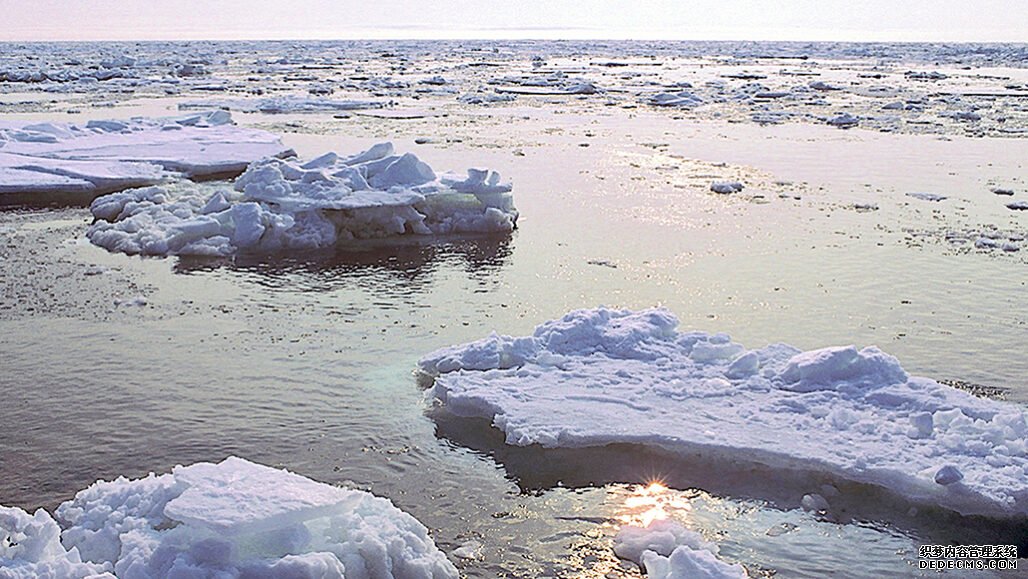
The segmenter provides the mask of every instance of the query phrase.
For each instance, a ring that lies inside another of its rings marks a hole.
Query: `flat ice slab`
[[[243,172],[249,163],[262,158],[284,155],[290,152],[276,135],[260,130],[234,126],[227,111],[216,111],[162,119],[136,118],[125,120],[90,121],[84,124],[52,123],[0,122],[0,202],[13,194],[32,194],[45,201],[47,195],[72,195],[89,201],[100,194],[162,182],[172,176],[199,177]]]
[[[229,189],[189,183],[132,190],[99,197],[90,206],[96,221],[87,234],[92,243],[120,253],[155,255],[230,255],[240,251],[284,251],[326,248],[356,240],[408,235],[508,232],[514,229],[518,213],[514,207],[510,184],[501,182],[498,173],[483,169],[469,169],[464,175],[438,174],[412,154],[394,155],[392,143],[382,143],[355,155],[343,156],[330,152],[309,161],[266,159],[251,164]]]
[[[875,348],[836,347],[805,352],[781,343],[750,351],[721,334],[676,331],[677,319],[667,310],[625,311],[602,309],[576,311],[537,327],[532,336],[515,338],[496,334],[469,344],[442,349],[421,359],[420,368],[436,378],[430,393],[456,415],[488,418],[506,434],[507,444],[552,447],[583,447],[632,442],[680,453],[703,452],[780,467],[820,470],[848,480],[881,486],[914,501],[934,504],[963,513],[1005,517],[1028,515],[1028,428],[1022,406],[977,397],[927,378],[909,377],[896,359]]]
[[[432,541],[423,525],[387,501],[369,493],[326,485],[286,471],[255,464],[239,458],[229,458],[217,464],[201,463],[173,469],[173,473],[133,480],[99,481],[56,509],[57,522],[41,509],[33,517],[21,510],[0,507],[0,536],[10,537],[15,547],[0,546],[0,577],[90,577],[105,573],[143,579],[166,577],[315,577],[445,579],[458,577],[454,567]]]

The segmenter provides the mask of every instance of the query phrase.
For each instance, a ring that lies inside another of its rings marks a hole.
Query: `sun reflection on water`
[[[690,501],[682,492],[671,489],[658,479],[645,485],[637,485],[623,501],[623,505],[615,519],[620,523],[616,526],[633,525],[646,527],[656,520],[662,520],[670,518],[683,519],[691,509]]]

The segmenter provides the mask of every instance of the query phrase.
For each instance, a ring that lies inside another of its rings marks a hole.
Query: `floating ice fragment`
[[[718,548],[716,544],[706,541],[697,533],[672,520],[657,519],[644,526],[626,526],[621,528],[614,539],[614,550],[618,557],[636,562],[646,569],[647,577],[651,579],[675,579],[679,578],[700,579],[735,579],[748,577],[742,565],[723,562],[717,558]]]
[[[241,172],[250,162],[266,157],[284,155],[290,152],[277,136],[264,131],[233,126],[227,111],[214,112],[167,119],[91,120],[84,126],[60,123],[21,124],[16,122],[0,122],[0,140],[8,142],[0,151],[0,204],[9,198],[20,202],[27,199],[45,202],[55,196],[68,195],[87,202],[100,194],[158,183],[168,179],[172,172],[189,177],[199,177]],[[170,126],[178,127],[175,131],[164,130]]]
[[[54,577],[72,579],[90,577],[153,579],[167,577],[308,577],[364,579],[456,579],[458,573],[418,521],[383,499],[365,492],[334,487],[293,474],[232,457],[217,464],[203,463],[173,469],[173,473],[134,480],[99,481],[57,508],[56,517],[65,531],[42,509],[32,516],[18,509],[0,508],[0,578]]]
[[[826,122],[831,125],[844,129],[853,127],[859,124],[859,119],[847,112],[845,112],[830,118]]]
[[[744,186],[741,182],[735,181],[723,181],[719,182],[713,182],[710,187],[710,190],[716,193],[723,194],[729,194],[739,192],[743,190]]]
[[[841,90],[841,87],[834,86],[829,84],[822,81],[813,81],[807,85],[812,89],[820,91],[836,91]]]
[[[331,152],[307,162],[267,159],[253,163],[235,182],[232,190],[188,183],[132,190],[100,197],[90,206],[96,221],[86,233],[92,243],[116,252],[151,255],[228,255],[241,251],[272,251],[325,248],[354,240],[406,235],[505,232],[513,231],[518,214],[513,205],[510,183],[502,183],[498,173],[483,169],[470,169],[466,175],[446,174],[438,176],[413,154],[394,155],[391,143],[381,143],[345,159]]]
[[[483,340],[430,353],[419,362],[422,371],[436,378],[429,394],[457,416],[490,418],[506,435],[507,444],[570,448],[625,443],[650,446],[667,451],[754,461],[772,467],[820,471],[847,480],[881,486],[914,502],[933,504],[967,514],[1012,517],[1028,515],[1028,456],[1024,452],[1028,438],[1022,406],[981,398],[928,379],[907,376],[897,360],[875,348],[836,347],[806,352],[779,343],[748,352],[724,335],[676,331],[677,320],[665,309],[630,311],[602,309],[576,311],[537,327],[533,334],[525,337],[491,336]],[[934,482],[940,462],[957,467],[964,476],[959,493]],[[555,355],[561,356],[560,365],[542,363]],[[760,366],[752,374],[754,355]]]
[[[822,496],[818,494],[805,494],[801,500],[801,505],[804,510],[814,512],[825,512],[829,510],[829,505],[826,499]]]
[[[908,195],[907,196],[926,201],[934,202],[938,202],[947,199],[947,197],[939,194],[927,192],[909,192],[905,194]]]

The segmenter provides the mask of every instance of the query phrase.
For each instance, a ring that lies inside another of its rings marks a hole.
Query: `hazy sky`
[[[509,0],[505,2],[476,0],[0,0],[3,17],[0,40],[318,38],[577,38],[836,40],[923,40],[1028,42],[1028,0],[552,0]]]

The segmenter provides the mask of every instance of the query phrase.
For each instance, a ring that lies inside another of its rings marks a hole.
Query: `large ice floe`
[[[1028,427],[1022,406],[978,397],[926,378],[908,376],[895,358],[875,348],[835,347],[805,352],[781,343],[750,351],[723,334],[676,331],[678,320],[665,309],[630,311],[601,309],[575,311],[537,327],[530,337],[491,336],[479,341],[436,351],[420,360],[421,370],[436,378],[429,393],[455,415],[491,419],[510,445],[554,447],[593,447],[616,443],[635,443],[686,456],[696,453],[752,462],[776,468],[820,471],[845,480],[881,486],[913,502],[936,505],[962,513],[1021,518],[1028,513]]]
[[[95,244],[120,253],[155,255],[202,255],[223,256],[242,251],[270,251],[325,248],[355,240],[407,235],[434,235],[458,233],[508,232],[514,229],[518,213],[514,207],[510,184],[502,183],[497,172],[470,168],[465,175],[438,174],[412,154],[395,155],[392,143],[381,143],[348,158],[330,152],[306,162],[269,158],[251,164],[230,189],[190,183],[137,189],[100,197],[90,206],[96,221],[86,235]]]
[[[56,509],[56,520],[41,508],[32,516],[19,509],[0,507],[0,579],[48,577],[64,579],[113,576],[125,579],[227,577],[389,579],[430,579],[457,578],[457,571],[432,541],[425,526],[387,500],[366,492],[336,487],[234,457],[217,464],[201,463],[173,469],[172,473],[133,480],[99,481]]]
[[[240,173],[253,161],[267,157],[281,156],[292,153],[277,136],[266,131],[235,126],[228,111],[215,111],[162,119],[136,118],[125,120],[94,120],[81,124],[55,123],[0,122],[0,202],[20,194],[35,196],[42,201],[51,196],[70,195],[88,201],[100,194],[162,182],[172,176],[205,177]]]
[[[655,519],[645,526],[628,525],[621,528],[614,539],[614,551],[619,557],[633,561],[645,569],[648,579],[742,579],[748,576],[742,565],[726,563],[717,557],[719,549],[717,545],[707,541],[698,533],[687,529],[679,523],[668,519]]]

